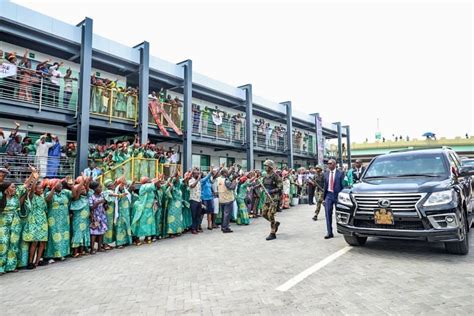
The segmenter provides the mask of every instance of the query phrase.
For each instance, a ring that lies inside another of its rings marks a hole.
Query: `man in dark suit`
[[[366,168],[362,166],[362,161],[358,159],[355,163],[355,167],[353,169],[353,182],[355,183],[359,182],[361,178],[363,173],[364,173]]]
[[[339,192],[343,190],[343,185],[344,173],[341,171],[336,169],[336,162],[333,158],[328,161],[328,171],[325,172],[324,202],[326,219],[327,229],[327,235],[323,238],[329,239],[334,237],[332,227],[332,219],[333,209],[337,201]]]

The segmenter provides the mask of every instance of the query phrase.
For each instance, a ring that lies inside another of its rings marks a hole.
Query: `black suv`
[[[474,167],[462,164],[456,153],[448,148],[437,149],[409,150],[381,155],[373,159],[362,176],[361,181],[351,188],[345,189],[339,194],[336,209],[337,231],[343,235],[347,243],[354,246],[363,246],[368,237],[376,237],[425,240],[431,242],[444,242],[447,252],[457,254],[467,254],[469,250],[468,234],[473,220],[474,195],[471,176],[474,175]]]

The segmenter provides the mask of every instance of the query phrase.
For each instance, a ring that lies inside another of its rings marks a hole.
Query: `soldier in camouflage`
[[[263,180],[263,185],[268,194],[266,194],[265,201],[262,212],[263,217],[269,221],[271,225],[271,230],[270,234],[265,240],[271,240],[276,239],[276,233],[278,230],[280,224],[281,223],[275,220],[275,215],[277,211],[278,205],[278,201],[280,201],[282,190],[283,185],[281,177],[276,174],[274,170],[274,162],[270,160],[266,160],[264,164],[266,171],[266,175]]]

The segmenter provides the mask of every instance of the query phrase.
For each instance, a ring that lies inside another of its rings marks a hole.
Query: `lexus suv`
[[[424,240],[430,242],[444,242],[446,250],[450,253],[466,255],[469,251],[469,242],[468,235],[473,219],[474,195],[471,176],[474,176],[474,166],[463,165],[456,153],[448,148],[435,149],[409,150],[384,154],[373,159],[362,176],[361,181],[350,188],[345,189],[339,194],[336,209],[337,231],[344,235],[345,241],[352,246],[363,246],[369,237],[375,237]]]

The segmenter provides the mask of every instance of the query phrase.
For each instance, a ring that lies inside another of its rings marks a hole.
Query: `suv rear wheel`
[[[463,223],[461,233],[462,233],[463,239],[462,241],[454,242],[447,242],[445,243],[445,247],[448,253],[461,255],[465,255],[469,253],[469,245],[468,226],[468,222],[466,217],[464,213],[463,215],[462,221]]]
[[[361,237],[344,235],[344,238],[347,243],[352,246],[362,246],[366,243],[367,239],[367,237]]]

